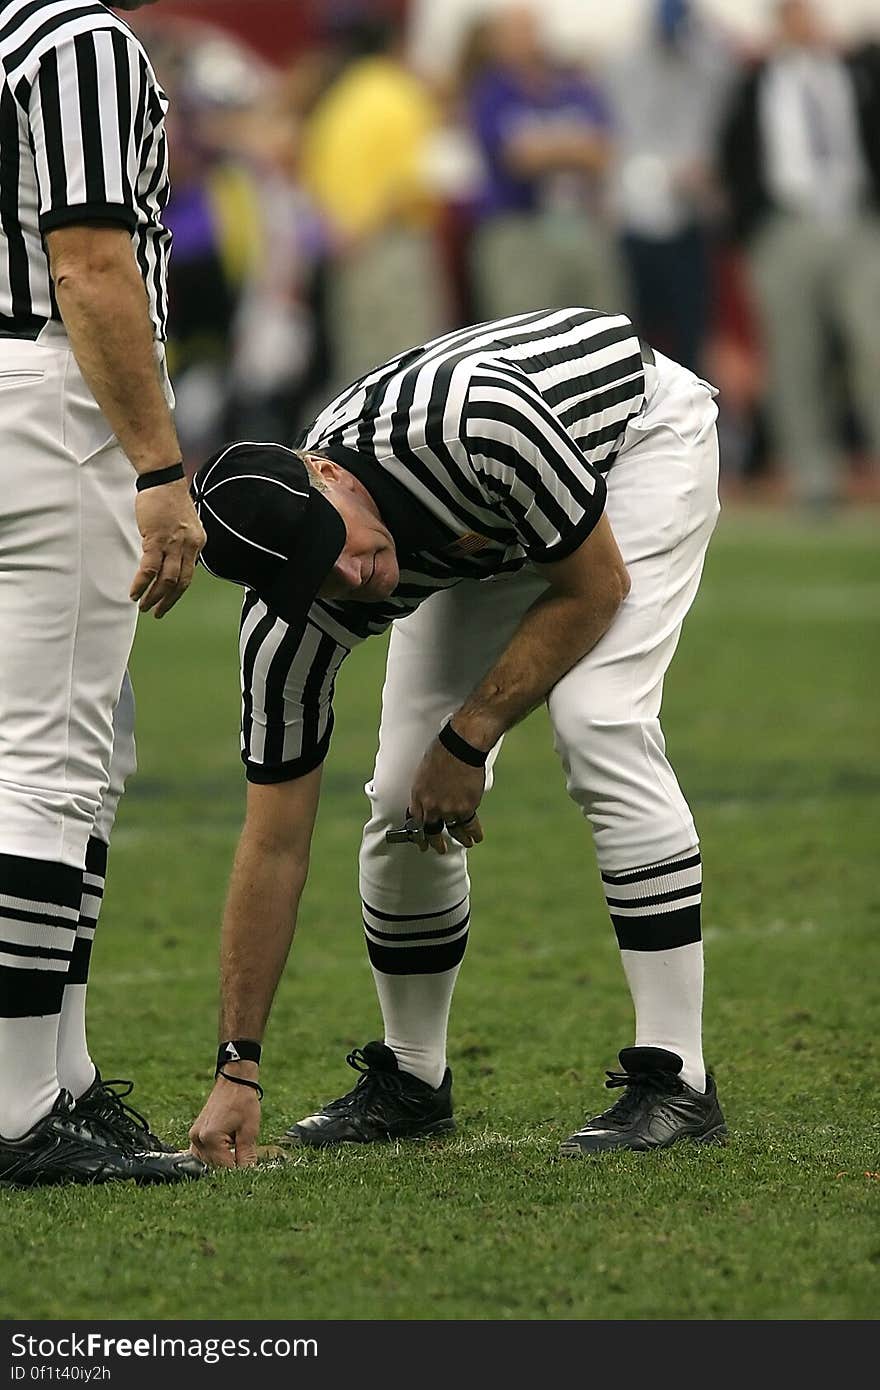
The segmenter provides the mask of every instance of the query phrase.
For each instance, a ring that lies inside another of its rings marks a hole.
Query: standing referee
[[[142,45],[121,18],[95,0],[0,0],[0,726],[0,1183],[17,1184],[121,1178],[163,1182],[199,1173],[200,1165],[164,1149],[71,1050],[85,1045],[82,1020],[90,934],[83,921],[95,916],[102,807],[111,777],[113,722],[140,607],[162,617],[188,586],[204,538],[184,481],[164,360],[168,234],[160,221],[168,196],[165,99]],[[133,10],[146,0],[121,0],[114,8]]]

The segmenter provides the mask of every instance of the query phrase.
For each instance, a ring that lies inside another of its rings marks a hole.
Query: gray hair
[[[294,448],[290,450],[308,469],[311,485],[321,492],[327,492],[326,484],[314,465],[314,460],[322,460],[326,457],[319,450]]]

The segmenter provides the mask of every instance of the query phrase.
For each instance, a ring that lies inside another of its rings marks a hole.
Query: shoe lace
[[[651,1095],[667,1093],[676,1086],[677,1078],[671,1073],[653,1070],[641,1072],[625,1072],[607,1071],[605,1085],[607,1089],[625,1088],[624,1093],[612,1106],[598,1117],[601,1121],[625,1128]]]
[[[399,1072],[380,1069],[372,1066],[361,1048],[356,1048],[346,1056],[346,1060],[348,1065],[361,1074],[360,1078],[353,1089],[343,1099],[350,1108],[357,1110],[367,1110],[379,1096],[393,1097],[399,1103],[417,1103],[414,1099],[410,1102],[405,1089],[405,1083]]]
[[[79,1116],[73,1111],[63,1117],[66,1126],[72,1128],[80,1139],[86,1142],[95,1139],[103,1141],[131,1157],[136,1149],[129,1136],[120,1130],[107,1116],[94,1111],[87,1116]]]
[[[91,1113],[90,1118],[94,1116],[107,1127],[114,1129],[117,1134],[121,1131],[128,1139],[140,1136],[148,1139],[151,1134],[149,1123],[145,1116],[125,1101],[134,1089],[134,1082],[130,1080],[116,1079],[103,1080],[97,1103]]]

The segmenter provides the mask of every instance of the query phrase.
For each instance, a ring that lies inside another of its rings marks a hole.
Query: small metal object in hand
[[[386,843],[422,843],[425,836],[435,836],[442,833],[445,827],[442,820],[427,822],[422,826],[418,826],[408,807],[404,826],[386,831]]]
[[[390,844],[403,843],[418,843],[422,833],[420,828],[416,824],[411,814],[408,812],[403,827],[386,830],[386,842]]]

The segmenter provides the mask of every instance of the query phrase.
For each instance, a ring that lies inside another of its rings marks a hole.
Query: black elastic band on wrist
[[[471,745],[452,728],[451,722],[447,722],[441,729],[438,735],[439,742],[455,757],[461,761],[473,767],[481,767],[485,766],[489,754]]]
[[[215,1074],[219,1074],[223,1066],[231,1062],[244,1061],[260,1064],[262,1048],[258,1042],[248,1039],[233,1039],[221,1043],[218,1049],[216,1069]]]
[[[138,492],[184,479],[185,475],[182,459],[169,467],[140,474],[136,481],[136,488]]]
[[[217,1075],[234,1084],[246,1087],[257,1092],[259,1100],[262,1101],[264,1096],[264,1091],[262,1086],[257,1082],[241,1077],[235,1076],[224,1071],[220,1070]]]

